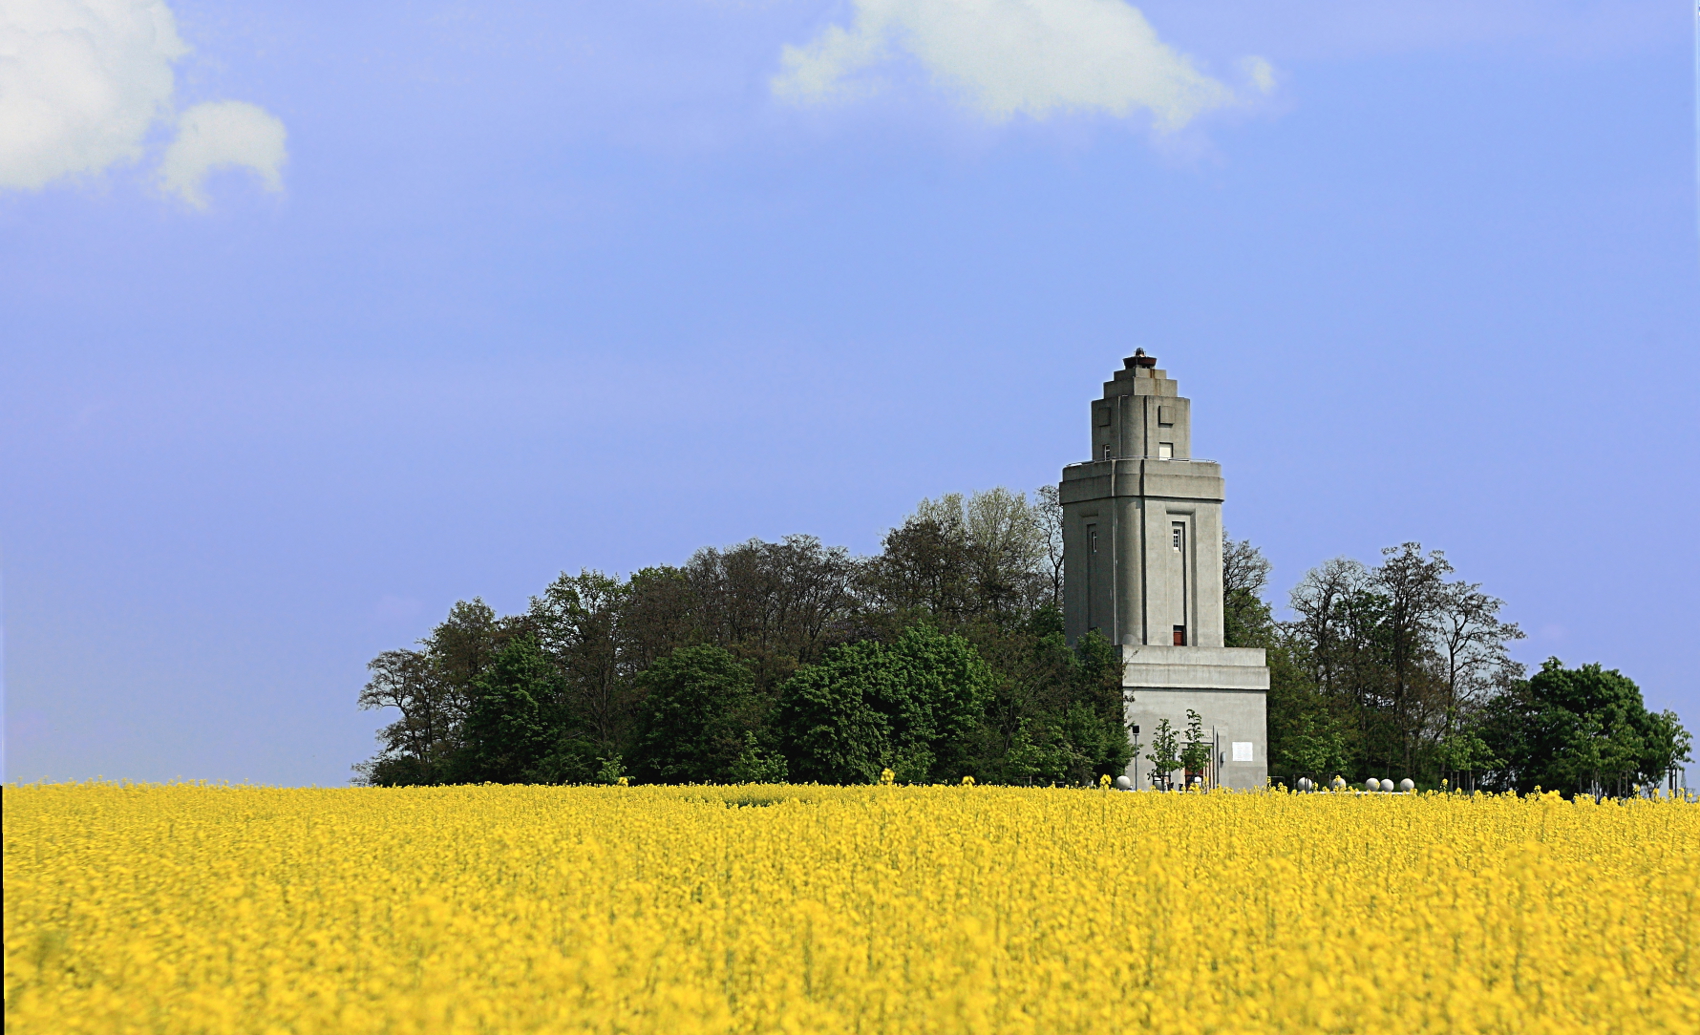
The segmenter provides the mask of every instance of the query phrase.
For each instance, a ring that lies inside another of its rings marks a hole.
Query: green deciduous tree
[[[1057,784],[1094,783],[1099,775],[1119,775],[1131,759],[1124,713],[1120,651],[1097,632],[1090,632],[1071,648],[1064,639],[1061,613],[1046,603],[1019,624],[974,623],[963,628],[993,669],[994,681],[981,732],[974,772],[982,782]]]
[[[1202,715],[1189,707],[1187,711],[1187,721],[1182,748],[1179,756],[1180,766],[1187,775],[1189,783],[1194,777],[1202,779],[1202,775],[1209,767],[1213,745],[1204,738]]]
[[[465,744],[456,761],[455,780],[463,782],[542,782],[547,779],[538,769],[554,747],[558,736],[561,675],[530,633],[512,638],[483,671],[475,678],[465,724]]]
[[[645,781],[669,783],[711,783],[750,782],[754,775],[783,777],[783,770],[762,769],[761,739],[766,735],[769,706],[756,692],[754,674],[726,649],[712,645],[687,646],[656,662],[636,678],[644,693],[643,714],[631,764],[636,776]]]
[[[1617,671],[1592,663],[1568,670],[1557,658],[1549,658],[1538,672],[1491,702],[1481,731],[1488,751],[1501,765],[1489,780],[1494,785],[1526,792],[1537,786],[1566,793],[1625,794],[1634,783],[1658,784],[1671,767],[1690,760],[1691,737],[1672,713],[1649,713],[1637,684]]]
[[[355,768],[364,782],[387,786],[436,784],[442,782],[460,742],[460,726],[465,704],[451,694],[428,652],[404,649],[382,652],[366,666],[372,675],[357,700],[362,709],[395,708],[401,718],[379,730],[380,754]]]
[[[603,573],[586,569],[575,575],[561,574],[529,605],[527,623],[560,676],[553,743],[538,772],[550,782],[587,782],[594,779],[604,761],[625,751],[639,699],[621,632],[630,596],[629,586]]]
[[[1155,783],[1164,788],[1170,785],[1173,771],[1181,767],[1180,747],[1178,735],[1167,718],[1159,720],[1151,735],[1151,745],[1148,756],[1153,766],[1152,777]]]
[[[882,552],[863,567],[861,585],[867,604],[904,624],[923,613],[932,624],[947,632],[968,621],[986,617],[1001,623],[1019,623],[1038,606],[1059,604],[1062,578],[1060,512],[1054,493],[1041,492],[1033,502],[1024,495],[1001,487],[968,495],[949,493],[935,499],[923,499],[909,518],[885,536]]]
[[[843,547],[825,547],[813,536],[792,535],[774,544],[755,539],[725,549],[703,548],[682,569],[697,601],[696,623],[705,641],[723,647],[742,660],[755,676],[757,689],[766,695],[798,668],[818,660],[854,607],[852,584],[857,568]]]
[[[792,778],[827,783],[871,783],[889,766],[903,781],[928,782],[958,779],[973,759],[974,739],[991,689],[992,673],[973,646],[963,638],[916,626],[889,644],[868,640],[831,649],[819,664],[799,670],[782,688],[779,727]]]
[[[371,677],[358,699],[361,707],[375,709],[395,708],[401,718],[379,730],[379,754],[355,767],[358,781],[378,785],[435,784],[453,780],[464,745],[465,723],[474,695],[475,683],[523,624],[514,620],[499,618],[489,606],[478,598],[455,603],[445,620],[420,642],[420,649],[383,652],[368,665]]]

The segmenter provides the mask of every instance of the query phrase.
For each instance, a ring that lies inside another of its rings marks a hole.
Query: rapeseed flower
[[[1441,795],[1089,793],[1059,789],[798,786],[571,788],[503,786],[324,790],[87,784],[4,788],[5,1006],[8,1033],[628,1033],[1065,1033],[1403,1032],[1695,1033],[1700,1010],[1700,810],[1684,802]]]

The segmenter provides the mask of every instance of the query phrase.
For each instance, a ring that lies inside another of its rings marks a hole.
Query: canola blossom
[[[1112,1033],[1697,1032],[1700,1021],[1700,809],[1686,802],[1336,793],[1196,794],[976,787],[898,787],[284,789],[96,784],[4,788],[5,1006],[8,1033],[700,1033]]]

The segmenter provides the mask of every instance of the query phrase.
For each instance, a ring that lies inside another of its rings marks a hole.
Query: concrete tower
[[[1198,774],[1203,783],[1245,789],[1264,786],[1267,780],[1266,665],[1262,648],[1225,648],[1223,636],[1222,523],[1223,481],[1218,463],[1191,458],[1190,400],[1179,396],[1177,383],[1139,349],[1104,387],[1103,398],[1092,403],[1092,459],[1065,467],[1059,493],[1064,508],[1066,633],[1071,642],[1093,628],[1123,650],[1124,688],[1132,694],[1126,717],[1147,749],[1160,719],[1184,731],[1189,708],[1200,715],[1213,762]],[[1143,756],[1128,768],[1137,785],[1149,785],[1152,766]],[[1188,775],[1176,770],[1169,778],[1177,785]]]

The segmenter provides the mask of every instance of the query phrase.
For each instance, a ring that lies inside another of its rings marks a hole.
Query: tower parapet
[[[1065,629],[1071,643],[1093,629],[1123,649],[1124,689],[1132,692],[1127,719],[1147,739],[1160,718],[1184,729],[1189,708],[1199,713],[1214,742],[1207,782],[1233,787],[1261,787],[1267,780],[1266,693],[1269,681],[1263,649],[1224,646],[1221,509],[1225,491],[1219,463],[1191,457],[1190,400],[1178,395],[1178,385],[1141,348],[1104,385],[1103,397],[1091,403],[1092,459],[1065,467],[1059,492],[1064,511]],[[1128,772],[1139,782],[1138,759]]]

